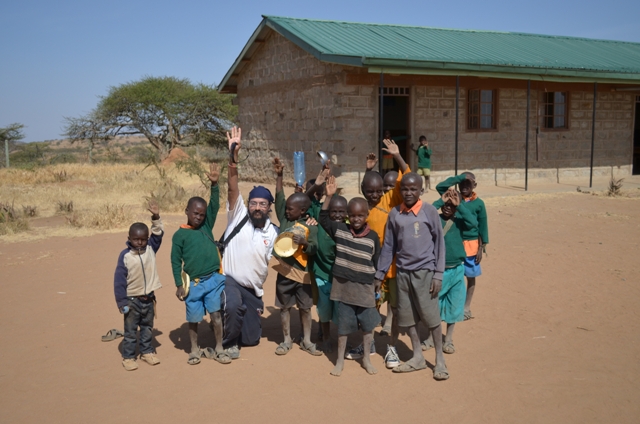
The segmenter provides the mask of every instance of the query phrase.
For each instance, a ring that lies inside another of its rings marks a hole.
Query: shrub
[[[0,235],[13,234],[23,231],[25,231],[29,229],[28,221],[23,214],[16,212],[13,204],[4,203],[0,203]]]
[[[73,206],[73,201],[59,201],[61,200],[57,201],[57,207],[58,205],[57,211],[60,213],[69,213],[73,212],[74,207]]]
[[[612,176],[609,182],[607,193],[607,195],[613,197],[621,195],[621,189],[623,185],[622,183],[625,179],[617,179]]]
[[[106,229],[118,228],[128,225],[132,220],[132,215],[129,210],[125,205],[115,204],[105,204],[98,210],[83,214],[75,212],[67,217],[68,224],[74,227],[80,228],[85,227],[89,228]]]

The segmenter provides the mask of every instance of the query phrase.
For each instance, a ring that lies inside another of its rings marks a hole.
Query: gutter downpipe
[[[529,124],[530,118],[530,96],[531,80],[527,80],[527,98],[526,121],[526,126],[525,149],[525,191],[528,191],[528,172],[529,164],[528,166],[529,148],[529,128],[530,122]]]
[[[455,111],[455,175],[458,176],[458,165],[459,131],[459,76],[456,76],[456,88]]]
[[[590,167],[590,180],[589,187],[592,188],[593,172],[594,155],[595,133],[596,108],[597,92],[597,82],[594,82],[593,106],[592,117],[592,127],[591,144]]]
[[[380,74],[379,100],[380,101],[379,112],[379,134],[378,157],[378,161],[379,171],[382,176],[383,157],[382,142],[384,136],[383,131],[383,120],[384,114],[383,110],[384,106],[384,80],[383,71],[381,71]]]

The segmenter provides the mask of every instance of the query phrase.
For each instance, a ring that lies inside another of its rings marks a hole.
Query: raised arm
[[[461,174],[456,176],[450,177],[439,183],[436,187],[437,192],[441,195],[445,193],[449,188],[454,186],[460,183],[466,179],[466,174]]]
[[[203,225],[212,231],[216,220],[220,205],[218,179],[219,179],[220,171],[219,166],[214,162],[210,162],[210,171],[206,174],[211,183],[210,200],[207,209],[205,221]]]
[[[458,216],[462,219],[464,226],[466,230],[470,230],[478,226],[478,220],[471,211],[466,205],[463,200],[457,207],[457,212]]]
[[[276,174],[276,184],[275,209],[276,215],[281,225],[285,218],[285,214],[286,200],[284,196],[283,185],[283,175],[284,165],[279,158],[274,158],[273,162],[274,170]]]
[[[398,163],[400,170],[404,173],[408,170],[408,166],[402,157],[400,153],[399,148],[394,140],[386,139],[382,142],[387,146],[381,149],[390,154],[394,157],[394,160]]]
[[[327,161],[321,170],[316,178],[314,184],[305,192],[312,201],[315,200],[315,193],[322,189],[323,184],[325,183],[327,178],[330,174],[330,161]]]
[[[375,167],[377,165],[378,161],[377,157],[375,153],[369,153],[366,157],[366,171],[372,171]]]
[[[228,168],[228,197],[229,209],[232,211],[239,196],[238,171],[237,165],[239,152],[241,147],[241,129],[234,126],[231,130],[231,135],[227,132],[228,145],[230,154]]]
[[[332,222],[329,215],[330,203],[337,190],[337,185],[335,177],[330,175],[326,183],[326,197],[319,215],[319,223],[332,238],[334,237],[337,227],[337,223]]]

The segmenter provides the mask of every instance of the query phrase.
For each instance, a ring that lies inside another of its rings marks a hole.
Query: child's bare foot
[[[340,377],[343,369],[343,364],[336,364],[336,365],[332,371],[330,373],[331,375]]]
[[[363,366],[368,373],[369,375],[377,374],[378,371],[377,370],[371,363],[363,363]]]

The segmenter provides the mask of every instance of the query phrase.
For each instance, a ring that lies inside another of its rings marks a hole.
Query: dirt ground
[[[332,422],[523,422],[530,423],[637,422],[640,415],[640,354],[639,271],[635,266],[640,236],[640,200],[614,199],[575,193],[553,194],[488,198],[491,241],[472,307],[475,319],[459,324],[454,339],[457,352],[445,358],[452,378],[444,382],[433,381],[431,369],[399,376],[385,369],[380,353],[371,359],[380,373],[370,377],[358,362],[348,361],[340,379],[329,375],[336,353],[315,358],[295,348],[285,357],[276,356],[273,351],[282,338],[277,310],[273,309],[275,272],[271,272],[266,284],[263,338],[259,346],[242,349],[240,359],[227,366],[204,359],[197,367],[186,364],[188,343],[184,305],[175,298],[169,259],[172,235],[184,218],[177,215],[165,215],[166,239],[159,252],[159,271],[164,287],[156,293],[159,301],[155,340],[161,364],[153,368],[142,362],[136,372],[124,372],[119,353],[121,339],[103,344],[99,337],[111,328],[123,328],[122,318],[114,303],[112,278],[118,254],[125,244],[125,233],[0,244],[0,270],[4,294],[0,299],[0,423],[171,422]],[[202,346],[212,346],[213,334],[205,323],[200,325]],[[410,357],[409,339],[403,334],[398,349],[402,360]],[[384,354],[386,339],[376,335],[377,352]],[[218,237],[227,218],[221,215],[215,228]],[[425,354],[432,368],[435,356],[433,349]],[[294,318],[293,334],[299,333],[298,318]]]

